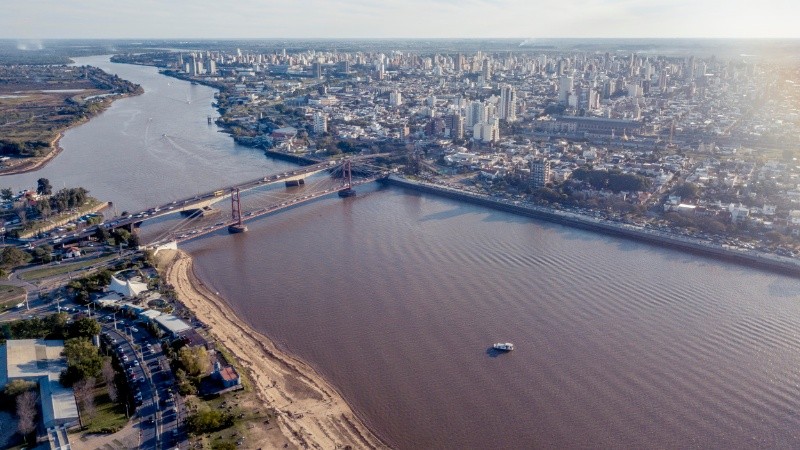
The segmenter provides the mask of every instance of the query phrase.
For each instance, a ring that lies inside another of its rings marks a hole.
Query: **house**
[[[232,366],[221,367],[219,363],[216,363],[214,373],[211,375],[226,388],[234,387],[242,383],[238,374]]]
[[[72,247],[67,247],[64,251],[64,257],[65,259],[76,258],[81,256],[81,252],[79,248],[78,247],[70,246]]]

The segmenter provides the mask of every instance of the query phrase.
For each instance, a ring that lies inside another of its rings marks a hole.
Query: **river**
[[[77,65],[92,65],[141,85],[146,92],[139,96],[117,100],[102,114],[66,132],[60,143],[64,151],[40,171],[1,177],[0,186],[18,190],[35,188],[40,177],[48,178],[55,189],[81,186],[87,188],[91,195],[101,200],[114,202],[117,212],[138,210],[238,182],[249,180],[293,166],[287,163],[266,158],[261,151],[236,144],[214,124],[208,125],[207,117],[217,118],[219,114],[211,105],[216,90],[160,75],[157,68],[111,63],[108,56],[74,58]]]
[[[368,425],[394,446],[404,449],[429,448],[798,448],[800,438],[800,280],[611,237],[568,228],[404,190],[376,186],[360,186],[358,198],[330,197],[249,223],[247,234],[212,236],[185,244],[195,259],[198,275],[230,302],[238,316],[317,369],[338,388]],[[130,208],[163,202],[166,186],[177,185],[184,195],[218,180],[251,179],[256,172],[278,170],[281,165],[252,150],[235,147],[228,138],[205,127],[209,108],[149,94],[148,89],[179,85],[175,92],[202,92],[208,103],[211,90],[158,76],[151,68],[92,62],[145,87],[146,95],[117,102],[107,112],[66,134],[63,154],[41,172],[7,178],[30,184],[45,172],[54,181],[87,186],[98,196]],[[190,134],[160,124],[154,139],[166,132],[173,142],[195,142],[184,151],[137,147],[147,117],[175,117]],[[92,162],[79,154],[100,155],[123,129],[140,136],[124,151],[126,164],[118,165],[114,156]],[[512,341],[517,349],[509,354],[493,355],[487,348],[497,341]],[[115,169],[137,163],[141,178]],[[171,150],[168,164],[150,153]],[[166,164],[183,170],[163,171]],[[92,173],[71,171],[93,167]],[[74,162],[62,167],[61,158]]]

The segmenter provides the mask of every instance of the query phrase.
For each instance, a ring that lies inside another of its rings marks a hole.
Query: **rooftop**
[[[0,387],[12,380],[21,379],[38,382],[40,387],[43,421],[46,427],[72,422],[78,420],[78,412],[73,390],[62,386],[59,381],[60,374],[66,367],[66,360],[63,356],[63,340],[25,339],[23,340],[10,340],[0,347]]]

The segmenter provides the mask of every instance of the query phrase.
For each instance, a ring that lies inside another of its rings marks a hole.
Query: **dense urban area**
[[[604,219],[697,237],[725,245],[756,249],[785,256],[796,256],[800,222],[798,168],[794,150],[798,144],[798,71],[792,61],[753,61],[744,56],[726,58],[627,54],[619,52],[567,53],[523,50],[516,51],[460,53],[396,51],[353,52],[208,50],[189,52],[161,52],[114,56],[115,61],[160,66],[166,74],[220,88],[216,103],[222,115],[218,122],[241,143],[278,152],[323,158],[347,153],[396,152],[407,176],[504,198],[583,213]]]
[[[221,112],[216,122],[240,144],[264,150],[267,156],[309,163],[380,153],[384,170],[403,182],[520,212],[532,212],[624,234],[690,240],[699,246],[775,258],[796,268],[800,250],[800,168],[795,151],[800,143],[800,74],[794,62],[756,60],[746,56],[677,55],[618,51],[562,51],[547,47],[443,51],[429,49],[310,50],[296,44],[293,49],[219,48],[131,51],[114,55],[111,61],[156,66],[166,75],[219,89],[213,104]],[[162,205],[143,212],[116,211],[107,199],[93,199],[83,187],[52,188],[59,181],[40,178],[37,185],[21,191],[0,190],[3,241],[0,269],[9,280],[0,286],[0,377],[3,410],[14,416],[15,433],[1,437],[12,448],[68,448],[70,438],[92,448],[240,448],[277,428],[278,411],[262,403],[251,388],[252,376],[181,302],[165,277],[154,251],[139,236],[136,228],[146,217],[173,207]],[[0,64],[0,152],[3,162],[52,152],[59,132],[105,109],[110,98],[141,93],[141,87],[92,67],[65,66],[60,63]]]

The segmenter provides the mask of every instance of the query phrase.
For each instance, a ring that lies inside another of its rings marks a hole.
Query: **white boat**
[[[493,349],[500,351],[511,351],[515,348],[514,347],[513,343],[497,343],[492,346]]]

